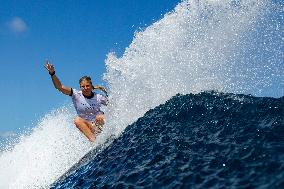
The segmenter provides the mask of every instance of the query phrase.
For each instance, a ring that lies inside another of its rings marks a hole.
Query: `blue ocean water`
[[[186,188],[284,188],[284,98],[255,97],[248,95],[213,92],[203,92],[198,94],[176,95],[166,102],[149,111],[134,123],[127,127],[121,136],[113,140],[112,144],[101,150],[95,149],[87,155],[67,173],[54,183],[51,188]]]

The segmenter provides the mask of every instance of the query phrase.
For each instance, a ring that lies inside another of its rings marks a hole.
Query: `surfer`
[[[54,65],[50,64],[47,59],[45,67],[48,71],[50,75],[55,88],[64,94],[71,96],[72,100],[78,116],[74,119],[74,123],[79,130],[92,142],[95,142],[97,133],[98,134],[101,132],[105,121],[104,117],[104,113],[101,109],[101,106],[104,105],[106,106],[108,102],[107,96],[107,92],[105,88],[99,85],[93,86],[90,76],[84,76],[79,80],[80,90],[73,89],[73,88],[62,85],[60,81],[56,75]],[[106,95],[98,94],[92,90],[100,90]]]

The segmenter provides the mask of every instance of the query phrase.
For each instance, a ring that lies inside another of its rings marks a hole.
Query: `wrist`
[[[51,74],[49,71],[50,76],[51,76],[55,75],[55,71],[54,70]]]

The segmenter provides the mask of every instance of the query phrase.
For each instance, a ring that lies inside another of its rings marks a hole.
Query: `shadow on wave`
[[[283,137],[284,131],[284,97],[279,98],[257,97],[246,95],[227,94],[214,92],[203,92],[198,94],[176,95],[165,103],[149,111],[126,129],[123,134],[105,149],[101,151],[97,149],[87,155],[64,176],[59,179],[51,188],[172,188],[276,188],[284,188],[284,141]]]

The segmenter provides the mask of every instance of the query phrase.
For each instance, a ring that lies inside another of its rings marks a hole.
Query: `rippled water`
[[[112,144],[100,152],[95,151],[85,157],[86,161],[76,165],[76,169],[54,184],[52,188],[162,188],[284,188],[284,182],[284,98],[263,98],[244,95],[226,94],[211,92],[199,93],[201,94],[177,95],[165,103],[149,111],[126,129],[120,137],[114,140]]]

